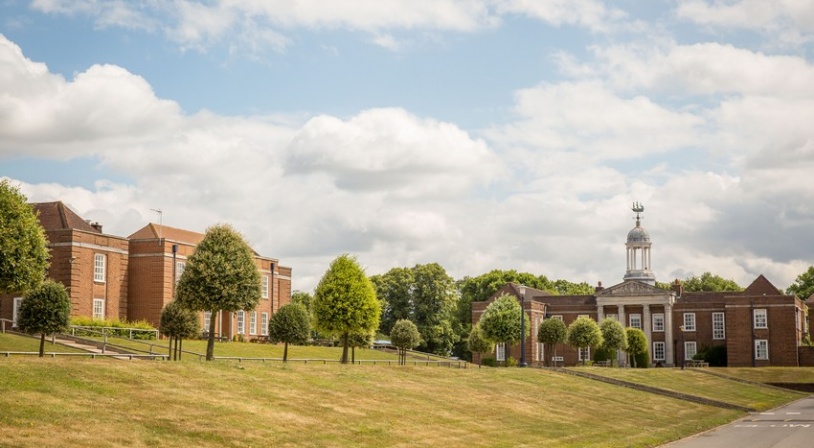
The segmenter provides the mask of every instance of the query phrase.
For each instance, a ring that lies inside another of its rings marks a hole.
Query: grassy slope
[[[809,367],[799,368],[767,367],[763,368],[729,368],[715,369],[720,373],[731,376],[757,382],[768,383],[774,382],[801,383],[814,383],[814,368]]]
[[[0,333],[0,352],[12,351],[33,352],[39,352],[40,339],[14,335],[6,333]],[[46,354],[51,352],[66,353],[80,353],[83,351],[64,346],[52,344],[47,337],[44,349]]]

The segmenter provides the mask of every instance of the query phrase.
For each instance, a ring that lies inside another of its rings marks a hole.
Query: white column
[[[604,318],[605,317],[604,312],[604,305],[597,305],[597,322],[601,322]]]
[[[665,304],[665,351],[665,363],[668,365],[674,365],[673,348],[673,329],[672,306],[671,304]],[[650,350],[652,351],[652,347]]]
[[[627,327],[626,317],[625,312],[625,305],[619,304],[617,314],[618,312],[618,317],[619,321],[623,327]],[[617,362],[619,366],[624,367],[626,366],[626,357],[623,351],[617,351]]]

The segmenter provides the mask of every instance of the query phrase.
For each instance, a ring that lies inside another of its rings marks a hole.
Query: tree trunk
[[[288,342],[285,342],[284,345],[284,351],[283,362],[287,362],[288,346]]]
[[[45,333],[41,333],[40,347],[39,350],[39,357],[44,357],[44,353],[45,335],[46,337]]]
[[[170,361],[174,360],[173,340],[173,336],[168,336],[168,356]]]
[[[342,364],[347,364],[348,358],[348,349],[349,337],[349,333],[345,332],[343,335],[343,349],[341,361]]]
[[[213,360],[214,356],[214,350],[215,330],[217,318],[216,317],[216,312],[214,309],[211,313],[210,325],[207,344],[206,360],[209,361]]]

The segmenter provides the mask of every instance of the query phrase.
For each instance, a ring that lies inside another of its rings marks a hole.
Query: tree
[[[350,333],[348,340],[349,345],[351,349],[351,363],[355,363],[355,348],[365,348],[369,347],[372,343],[375,335],[373,330],[362,330],[364,331]]]
[[[561,319],[548,318],[542,321],[538,329],[537,340],[541,343],[549,345],[549,348],[553,348],[554,358],[557,356],[556,345],[562,343],[566,343],[567,332],[567,328]]]
[[[709,272],[705,272],[700,276],[694,276],[686,278],[682,283],[684,291],[692,292],[711,291],[723,292],[727,291],[738,292],[744,289],[733,280],[724,278],[718,275],[714,275]]]
[[[345,254],[336,258],[321,279],[315,291],[314,298],[314,314],[317,331],[338,335],[342,338],[343,344],[342,364],[348,362],[348,340],[351,333],[371,332],[379,326],[380,304],[377,298],[372,284],[356,261],[355,257]]]
[[[400,319],[394,324],[390,334],[391,343],[399,348],[399,364],[403,366],[406,362],[406,350],[416,347],[421,341],[421,336],[416,326],[412,321],[405,319]]]
[[[561,279],[553,281],[552,285],[557,294],[562,295],[589,295],[594,294],[595,288],[586,282],[575,283]]]
[[[626,350],[628,354],[632,359],[633,367],[637,367],[637,360],[639,357],[648,353],[648,342],[645,333],[640,329],[631,327],[625,329],[627,344],[627,348]]]
[[[44,357],[45,335],[65,331],[69,328],[71,303],[65,287],[60,283],[50,280],[46,280],[39,287],[26,293],[20,304],[17,323],[19,330],[27,334],[40,334],[40,340],[39,357]]]
[[[582,316],[573,321],[568,328],[567,337],[567,343],[578,350],[602,345],[602,335],[599,327],[596,322],[588,317]],[[582,357],[583,364],[584,366],[587,357]]]
[[[480,325],[473,325],[468,338],[468,348],[473,353],[484,353],[494,351],[494,343],[486,339],[483,335]],[[481,364],[481,358],[479,358],[479,367]]]
[[[603,342],[602,347],[613,354],[615,354],[620,350],[625,350],[627,347],[627,336],[624,328],[620,322],[614,319],[604,318],[599,326]]]
[[[413,319],[412,292],[414,284],[413,270],[409,268],[393,268],[384,274],[372,276],[370,279],[375,288],[377,297],[380,301],[382,309],[379,331],[384,334],[389,334],[394,324],[401,319]]]
[[[214,356],[214,343],[216,323],[215,315],[220,311],[235,312],[241,310],[252,310],[257,306],[261,295],[261,278],[254,260],[252,250],[240,234],[235,231],[231,226],[223,224],[210,227],[194,252],[189,258],[177,286],[176,299],[183,307],[198,311],[210,311],[212,316],[208,336],[206,359],[211,361]]]
[[[188,338],[196,336],[200,333],[200,324],[198,314],[194,311],[184,307],[176,301],[172,301],[166,305],[160,316],[159,330],[163,335],[168,336],[172,360],[181,360],[182,342],[183,338]]]
[[[797,277],[794,283],[787,288],[786,294],[791,295],[795,295],[803,300],[806,300],[814,294],[814,266],[810,266],[808,270],[798,276]]]
[[[287,362],[288,348],[289,343],[294,344],[303,344],[308,341],[310,334],[310,319],[306,307],[300,303],[293,303],[282,306],[272,317],[269,322],[269,340],[274,343],[283,342],[284,346],[283,362]]]
[[[528,316],[521,311],[520,305],[514,296],[504,294],[497,298],[490,304],[487,307],[479,322],[483,336],[488,340],[495,343],[505,343],[508,347],[517,342],[523,337],[527,337],[530,332],[530,326]],[[526,334],[521,336],[521,314],[525,321],[525,326]],[[508,355],[506,358],[506,364],[508,367]]]
[[[18,188],[11,185],[7,179],[2,179],[0,183],[0,293],[4,292],[9,293],[15,292],[24,293],[31,291],[38,287],[44,280],[50,256],[47,247],[47,241],[45,233],[38,219],[35,211],[27,202],[27,198],[20,192]]]
[[[313,300],[313,296],[307,292],[299,291],[294,291],[292,294],[290,304],[300,304],[304,306],[309,316],[312,316]]]

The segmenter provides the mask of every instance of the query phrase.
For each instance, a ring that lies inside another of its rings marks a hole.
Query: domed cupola
[[[636,226],[628,232],[626,247],[627,253],[627,271],[623,278],[625,281],[634,280],[646,283],[655,286],[655,277],[651,269],[651,243],[649,234],[641,225],[641,214],[645,209],[640,203],[634,203],[632,209],[636,214]]]

